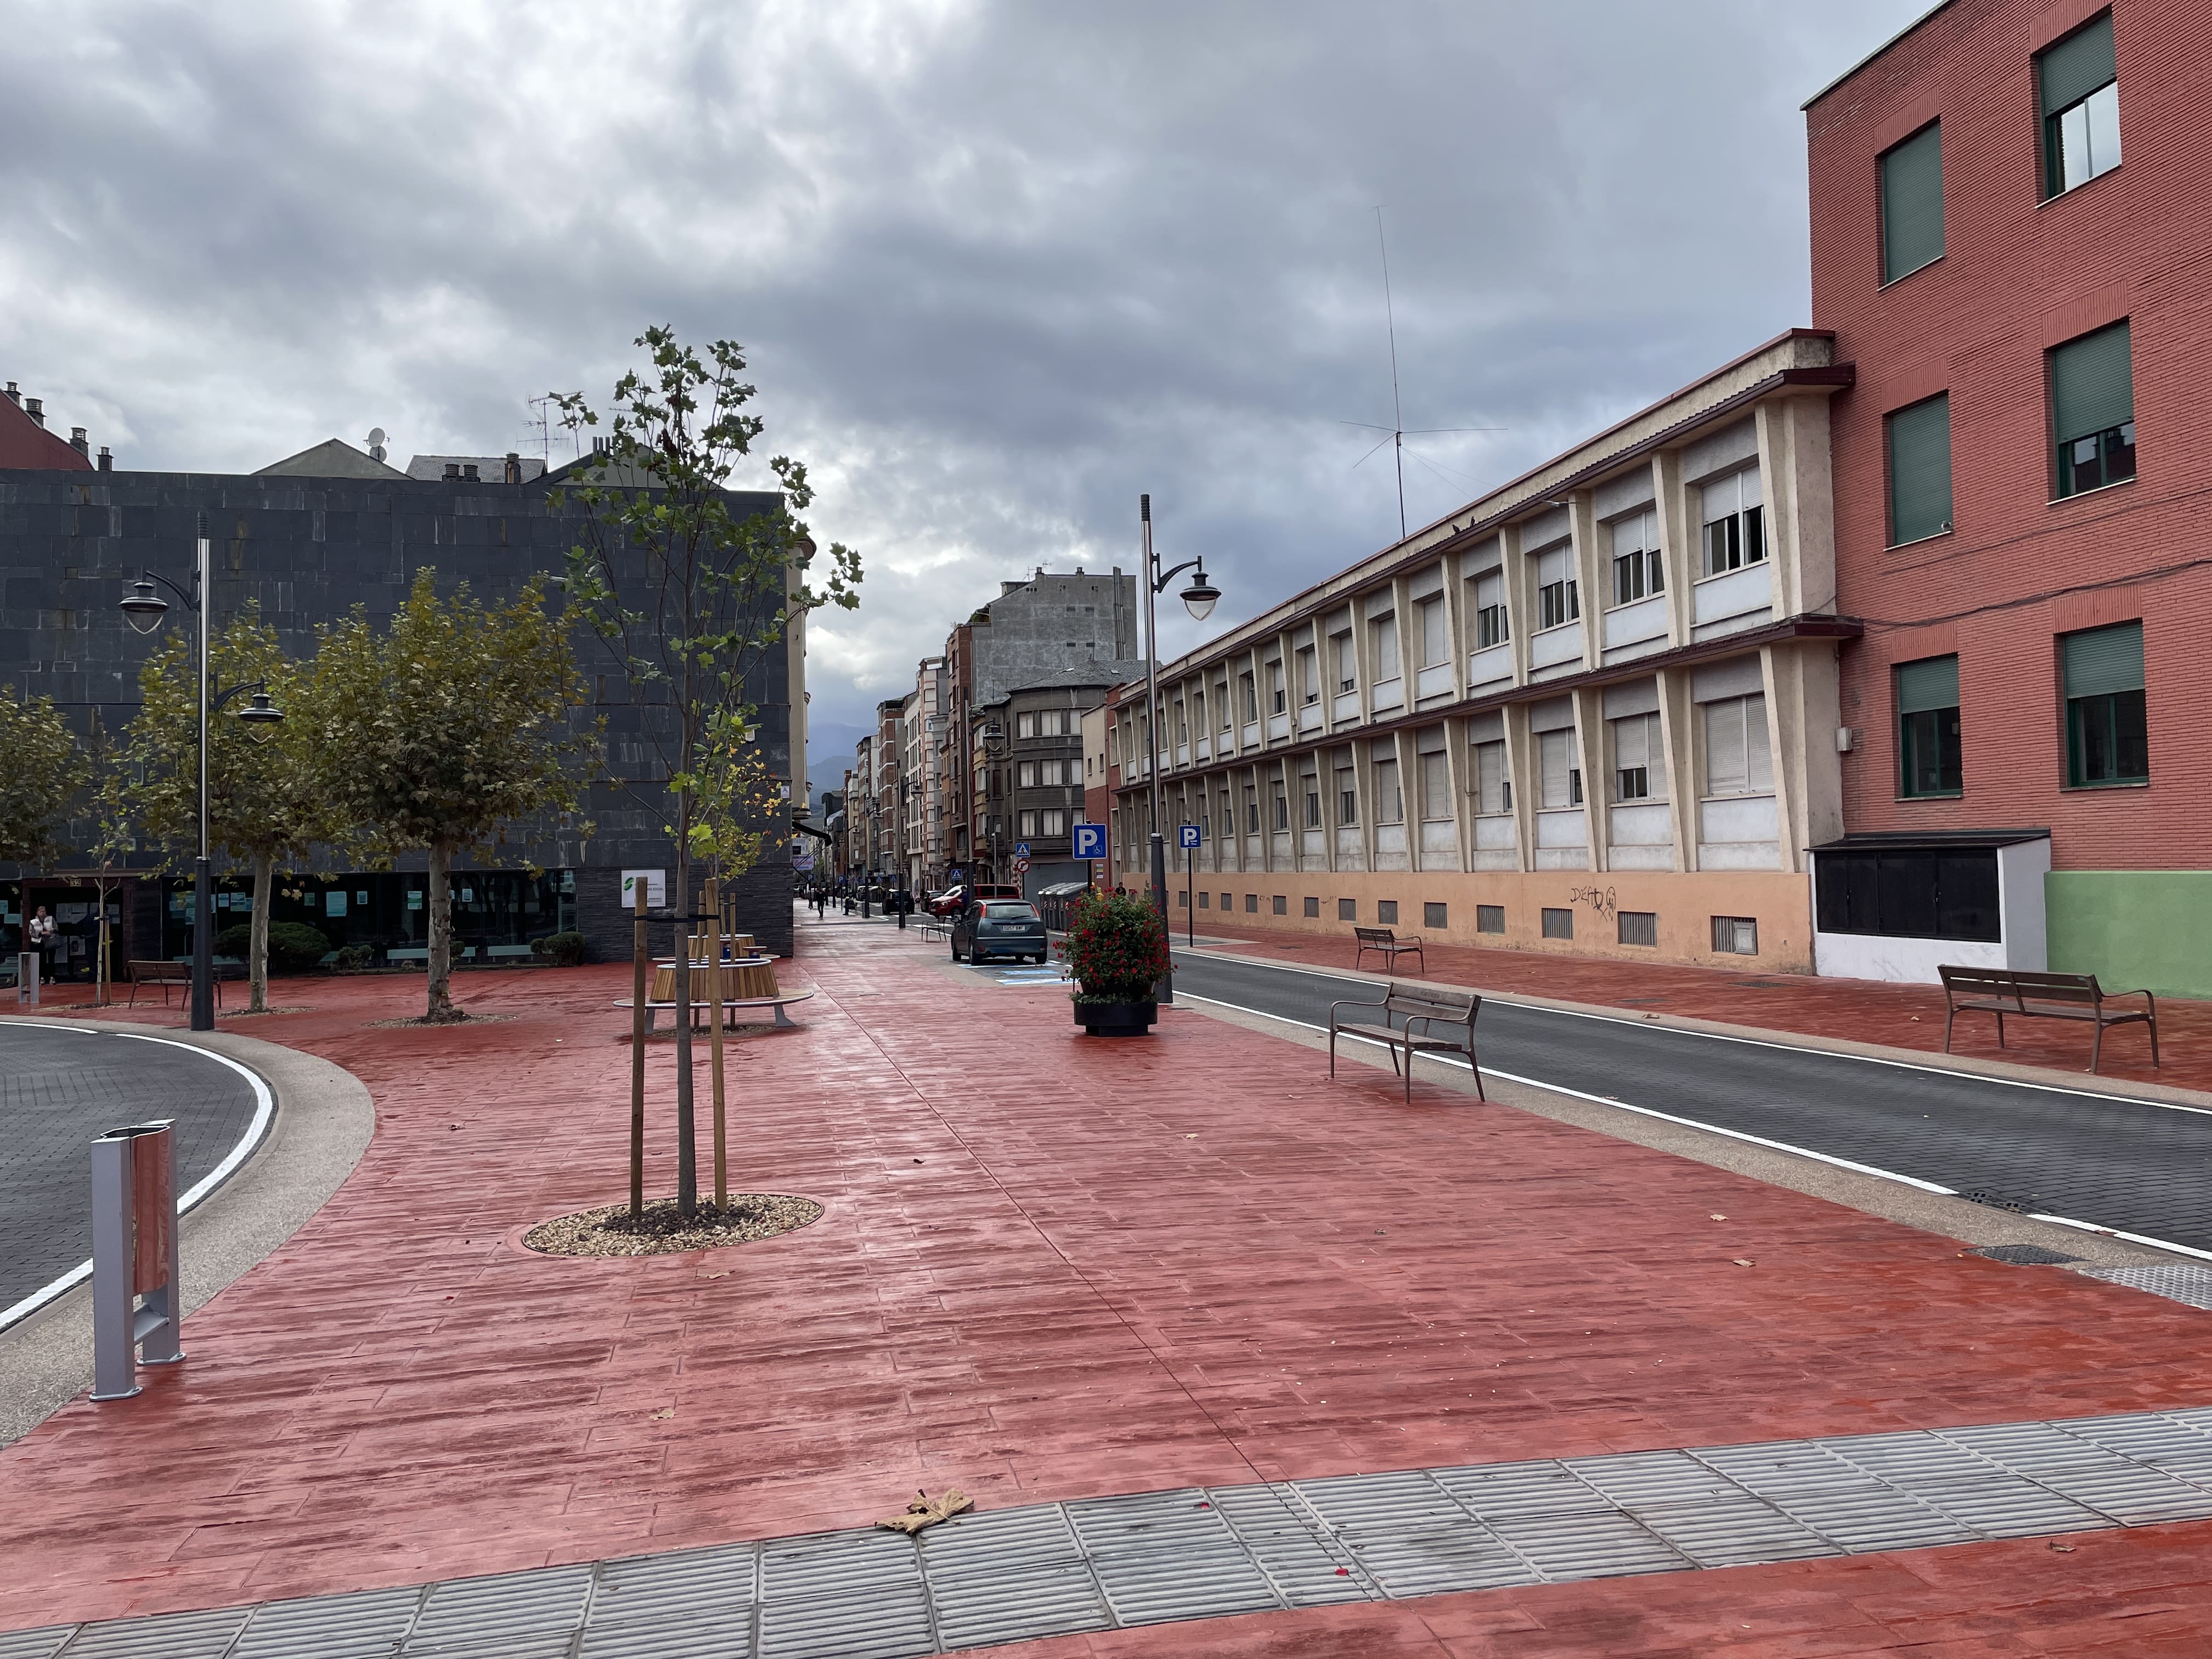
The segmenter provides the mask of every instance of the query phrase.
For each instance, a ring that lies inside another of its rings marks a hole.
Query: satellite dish
[[[380,462],[385,461],[386,458],[386,442],[387,434],[380,427],[372,428],[367,435],[366,441],[369,447],[369,453],[373,459]]]

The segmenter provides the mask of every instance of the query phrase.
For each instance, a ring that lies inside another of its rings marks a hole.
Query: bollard
[[[18,1006],[38,1006],[40,1001],[40,976],[41,957],[36,950],[18,952],[16,983]]]
[[[174,1363],[185,1358],[180,1346],[181,1296],[178,1256],[178,1200],[173,1119],[114,1129],[92,1141],[94,1261],[94,1385],[91,1398],[97,1402],[127,1398],[140,1392],[135,1366]]]

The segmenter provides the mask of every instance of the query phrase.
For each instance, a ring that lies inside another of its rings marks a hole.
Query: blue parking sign
[[[1179,827],[1179,847],[1185,849],[1195,849],[1200,847],[1202,839],[1202,826],[1186,823]]]
[[[1079,823],[1073,825],[1073,856],[1079,860],[1103,860],[1107,854],[1106,829],[1104,825]]]

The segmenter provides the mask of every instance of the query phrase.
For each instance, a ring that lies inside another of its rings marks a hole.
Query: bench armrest
[[[1389,1006],[1387,1000],[1347,1000],[1333,1002],[1330,1008],[1330,1024],[1332,1030],[1339,1026],[1339,1010],[1348,1008],[1371,1008],[1386,1010],[1386,1025],[1389,1018],[1387,1011]]]

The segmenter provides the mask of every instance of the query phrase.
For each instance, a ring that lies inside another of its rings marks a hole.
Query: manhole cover
[[[2010,1244],[1981,1247],[1971,1251],[1975,1255],[2014,1265],[2059,1265],[2079,1261],[2084,1258],[2034,1244]]]

